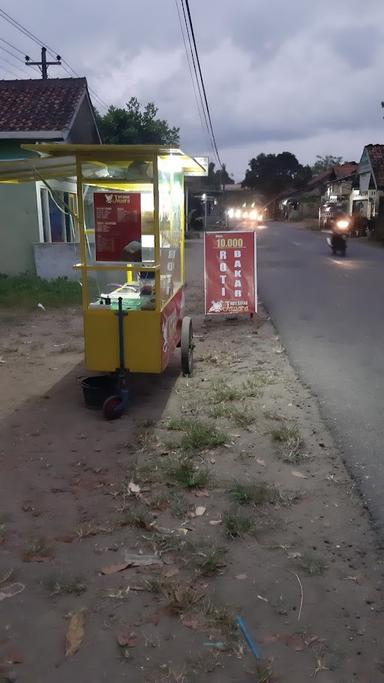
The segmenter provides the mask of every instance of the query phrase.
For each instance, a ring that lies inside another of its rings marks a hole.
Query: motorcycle
[[[351,226],[351,222],[350,218],[346,217],[342,217],[338,216],[340,217],[335,217],[331,224],[331,230],[332,232],[331,237],[327,237],[327,242],[332,251],[333,255],[339,254],[345,258],[347,246],[347,235],[349,231]]]

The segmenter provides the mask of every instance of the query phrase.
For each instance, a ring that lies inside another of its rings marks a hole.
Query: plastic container
[[[116,378],[111,375],[105,374],[104,375],[90,376],[82,379],[80,383],[83,391],[84,400],[87,407],[98,409],[102,408],[104,401],[109,397],[116,393],[117,386],[116,385]]]

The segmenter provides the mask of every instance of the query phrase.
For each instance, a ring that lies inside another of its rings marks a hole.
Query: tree
[[[208,171],[208,175],[206,179],[206,185],[212,189],[221,189],[223,185],[234,184],[234,181],[229,174],[224,163],[223,162],[222,168],[215,170],[215,162],[209,162]]]
[[[289,152],[283,152],[279,154],[260,154],[255,158],[251,159],[243,181],[242,186],[247,188],[256,190],[269,199],[277,196],[286,190],[291,190],[293,191],[304,188],[312,176],[312,172],[309,166],[302,166],[297,159],[296,156]]]
[[[334,166],[339,165],[343,163],[343,159],[341,156],[325,155],[324,156],[320,155],[316,155],[317,161],[311,166],[313,175],[317,175],[321,173],[326,171]]]
[[[158,109],[151,101],[143,108],[136,98],[132,96],[124,108],[110,106],[104,116],[96,112],[96,119],[103,142],[107,144],[156,144],[168,146],[179,146],[179,128],[169,126],[167,121],[157,118]]]

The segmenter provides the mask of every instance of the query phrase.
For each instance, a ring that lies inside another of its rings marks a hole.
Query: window
[[[77,210],[76,194],[70,192],[54,190],[50,191],[46,188],[40,188],[40,195],[43,232],[44,243],[68,243],[78,241],[76,223],[73,217]]]

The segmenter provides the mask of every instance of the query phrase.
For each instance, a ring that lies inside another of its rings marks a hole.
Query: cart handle
[[[73,269],[79,270],[108,271],[117,271],[126,270],[135,272],[139,271],[152,272],[160,270],[160,265],[146,266],[139,264],[132,265],[128,263],[123,263],[123,262],[119,265],[90,265],[78,263],[73,265]]]

